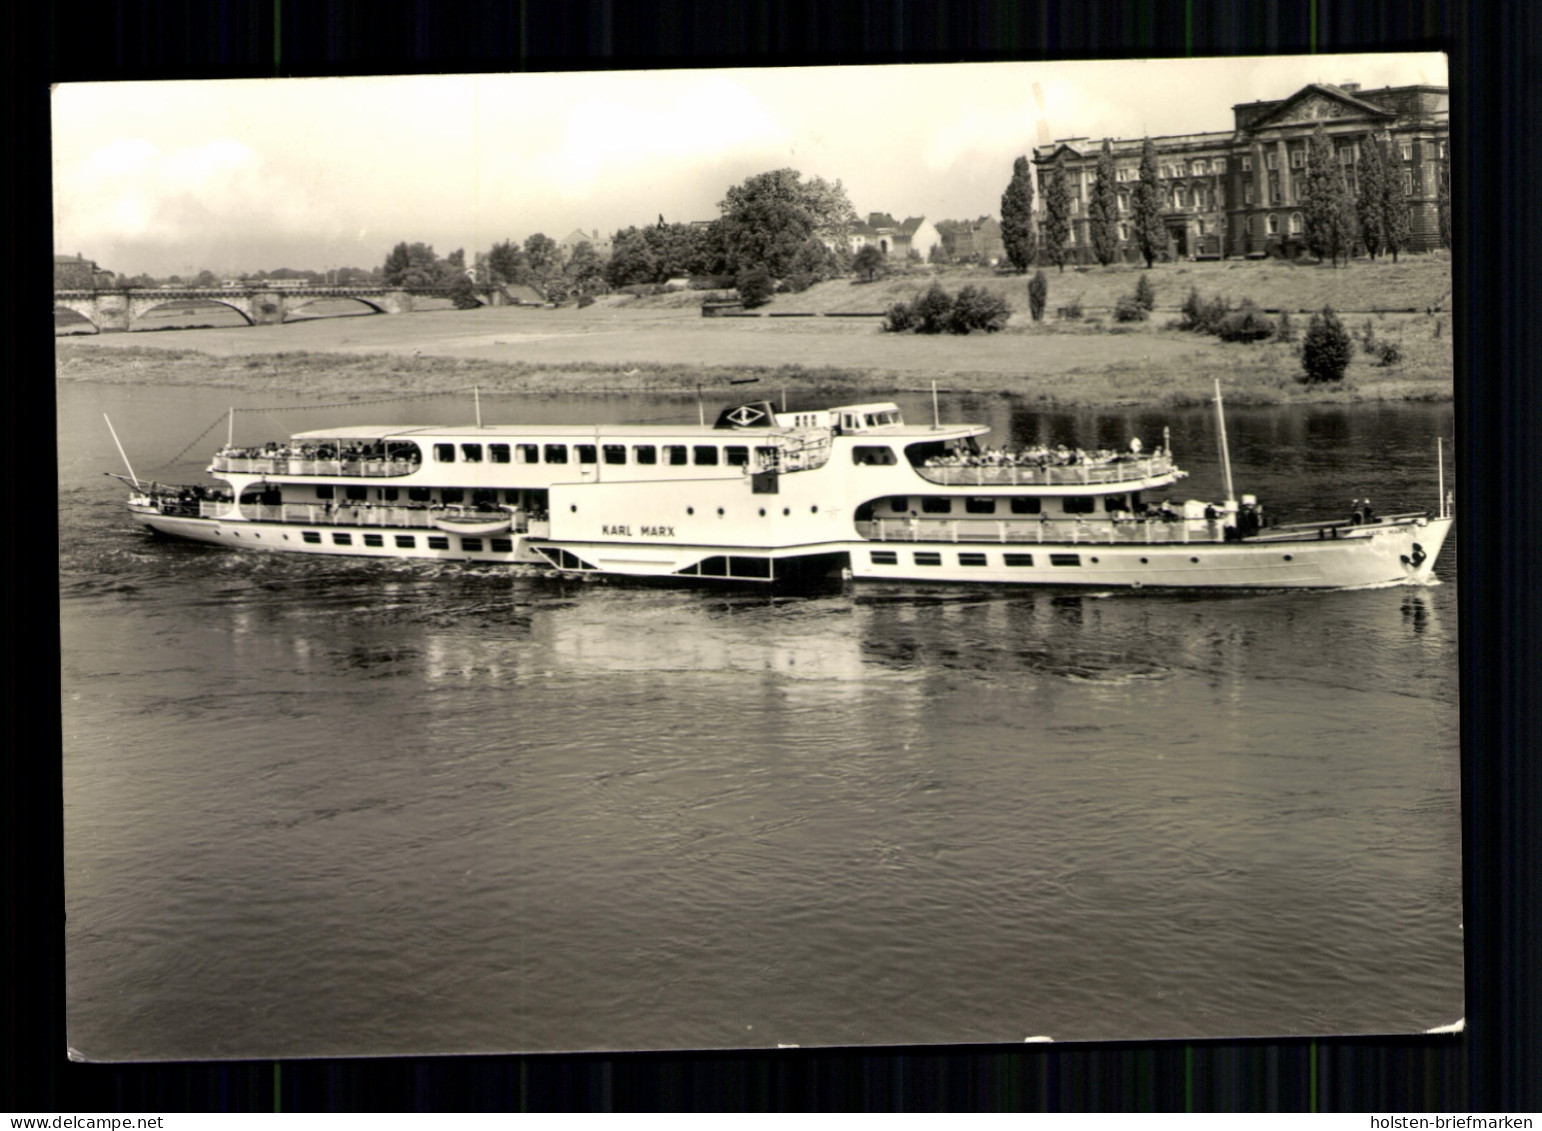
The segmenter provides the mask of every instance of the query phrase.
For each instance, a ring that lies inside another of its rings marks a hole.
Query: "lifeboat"
[[[443,531],[471,536],[500,534],[510,530],[513,522],[513,515],[506,510],[498,511],[481,511],[456,508],[447,508],[435,513],[431,521],[435,527]]]

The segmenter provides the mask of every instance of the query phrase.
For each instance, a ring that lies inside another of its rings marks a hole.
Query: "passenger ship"
[[[1186,477],[1166,449],[1090,455],[1060,452],[990,463],[979,443],[989,428],[978,424],[906,425],[895,403],[857,404],[810,412],[779,412],[765,401],[727,408],[712,425],[352,427],[297,433],[284,443],[220,449],[207,470],[227,487],[171,487],[134,481],[128,508],[141,524],[163,534],[245,549],[538,565],[566,573],[696,581],[768,583],[835,573],[863,580],[1159,587],[1339,587],[1428,579],[1453,521],[1442,470],[1439,511],[1268,526],[1253,496],[1235,497],[1226,460],[1226,500],[1154,505],[1153,499]]]

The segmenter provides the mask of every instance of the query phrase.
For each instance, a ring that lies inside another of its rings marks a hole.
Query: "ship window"
[[[479,538],[461,537],[461,547],[463,551],[470,552],[481,552],[483,548],[483,540]]]
[[[666,445],[664,449],[668,464],[672,466],[685,466],[688,462],[688,451],[684,445]]]
[[[700,575],[707,576],[723,577],[728,575],[728,560],[726,556],[714,556],[703,560],[699,565],[698,570]]]
[[[368,547],[383,547],[383,536],[378,534],[364,534],[363,539],[364,545]]]
[[[517,461],[524,464],[535,464],[540,462],[540,450],[539,445],[532,443],[516,444]]]
[[[654,445],[636,445],[633,449],[633,456],[634,462],[640,465],[655,465],[657,461],[657,452]]]
[[[904,513],[908,508],[908,498],[903,496],[898,497],[894,497],[889,500],[891,511],[895,513]]]
[[[1004,564],[1009,567],[1033,567],[1033,555],[1030,553],[1015,553],[1009,552],[1004,554]]]
[[[1122,511],[1127,511],[1130,509],[1127,497],[1123,495],[1110,495],[1103,498],[1103,504],[1105,512]]]
[[[448,536],[431,536],[427,537],[428,548],[432,550],[449,550]]]
[[[321,543],[321,537],[320,532],[314,531],[302,531],[302,540],[307,543],[316,544]]]
[[[925,513],[940,514],[951,514],[951,499],[947,497],[925,496],[922,500],[922,509]]]
[[[1096,500],[1093,496],[1080,496],[1078,497],[1067,497],[1062,500],[1063,510],[1065,514],[1090,514],[1094,512]]]
[[[1016,514],[1037,514],[1041,512],[1041,501],[1039,497],[1013,497],[1011,501],[1011,513]]]
[[[693,450],[694,464],[701,466],[712,466],[718,464],[718,448],[714,445],[696,445]]]
[[[861,466],[892,466],[898,463],[897,457],[892,449],[886,445],[859,445],[852,448],[853,464]]]
[[[1079,567],[1081,564],[1081,558],[1079,554],[1075,553],[1052,553],[1050,556],[1052,566],[1063,567]]]
[[[367,498],[367,489],[361,485],[347,485],[345,488],[345,497],[349,500],[362,501]]]
[[[772,575],[770,559],[761,557],[735,556],[729,558],[730,576],[757,579],[769,579]]]
[[[316,485],[316,497],[319,499],[333,499],[335,496],[335,491],[333,486],[328,484]]]
[[[453,443],[436,443],[434,446],[435,458],[437,462],[443,462],[447,463],[454,462],[455,456],[455,448]]]
[[[982,567],[987,565],[987,561],[986,554],[975,552],[961,552],[959,555],[959,566]]]
[[[897,564],[897,552],[893,551],[872,551],[870,555],[870,560],[873,565],[893,565]]]
[[[395,487],[387,487],[381,489],[381,496],[382,501],[391,502],[399,501],[399,489]]]
[[[351,534],[346,532],[332,532],[332,540],[335,545],[352,545]]]
[[[996,509],[996,502],[994,498],[988,498],[970,497],[965,500],[967,514],[994,514]]]
[[[488,445],[489,456],[490,462],[506,464],[511,461],[510,445],[506,444],[493,443]],[[521,462],[531,462],[527,459]]]
[[[498,496],[496,489],[472,489],[471,502],[476,505],[493,506],[497,504]]]
[[[942,564],[941,559],[941,554],[938,552],[914,552],[914,563],[919,566],[939,566]]]
[[[592,444],[579,444],[575,446],[577,453],[577,462],[581,464],[595,464],[597,461],[597,446]]]
[[[411,535],[395,535],[395,544],[397,548],[408,549],[415,549],[415,536]]]
[[[480,443],[463,443],[461,446],[462,454],[465,461],[470,462],[481,462],[483,453],[482,446]]]
[[[549,464],[566,464],[568,460],[567,446],[563,444],[546,444],[545,449],[545,462]]]
[[[447,504],[461,504],[464,500],[464,490],[459,488],[442,488],[440,491],[440,502]]]
[[[608,465],[624,465],[626,461],[626,446],[619,444],[605,444],[603,448],[604,462]]]
[[[408,500],[414,502],[430,502],[432,497],[431,489],[424,487],[408,487]]]
[[[492,538],[490,541],[490,548],[493,553],[511,553],[513,550],[513,540],[508,538]]]
[[[725,462],[728,466],[744,467],[749,465],[749,452],[748,447],[744,446],[731,445],[724,448]]]

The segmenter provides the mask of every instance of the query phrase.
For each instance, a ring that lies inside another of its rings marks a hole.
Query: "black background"
[[[0,16],[6,76],[7,241],[6,370],[1,376],[13,499],[3,547],[6,679],[4,1035],[0,1045],[0,1109],[20,1114],[211,1111],[520,1110],[1536,1111],[1542,1107],[1542,1055],[1538,1054],[1542,757],[1542,675],[1537,662],[1542,613],[1530,572],[1539,559],[1537,514],[1529,509],[1542,466],[1538,410],[1542,159],[1535,126],[1542,103],[1542,5],[1429,2],[1099,2],[722,2],[629,4],[614,0],[502,3],[121,0],[100,4],[9,4]],[[113,1066],[70,1063],[65,1057],[63,877],[55,511],[46,490],[53,453],[52,327],[30,282],[52,254],[47,85],[61,81],[1296,54],[1443,49],[1451,54],[1458,440],[1467,1030],[1463,1035],[1420,1038],[510,1057]]]

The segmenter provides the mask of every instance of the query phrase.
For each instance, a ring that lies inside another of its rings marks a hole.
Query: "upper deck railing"
[[[1171,458],[1165,455],[1098,463],[1005,465],[985,466],[915,466],[915,472],[927,481],[948,486],[1031,486],[1086,485],[1133,482],[1169,476],[1180,472]]]
[[[309,476],[376,477],[404,476],[412,473],[420,467],[420,462],[405,460],[367,459],[334,459],[292,458],[284,456],[242,457],[217,453],[212,462],[210,471],[253,474],[280,474]]]

